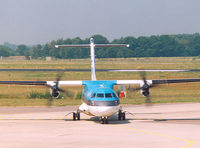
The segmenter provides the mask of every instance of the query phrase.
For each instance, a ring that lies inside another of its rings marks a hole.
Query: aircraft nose
[[[118,106],[103,106],[105,107],[101,106],[102,107],[98,106],[100,107],[94,107],[90,108],[90,112],[94,115],[97,116],[101,116],[105,117],[106,116],[110,116],[117,112],[119,112],[117,111],[121,108]]]

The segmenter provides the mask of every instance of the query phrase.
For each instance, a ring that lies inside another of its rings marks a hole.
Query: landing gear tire
[[[108,119],[106,117],[105,121],[105,124],[108,124]]]
[[[80,120],[80,112],[77,112],[77,120]]]
[[[118,115],[118,120],[125,120],[126,119],[125,114],[126,113],[121,111],[123,110],[119,110]]]
[[[104,117],[101,118],[101,123],[104,124],[108,124],[108,118]]]
[[[73,112],[73,120],[80,120],[80,112],[76,111],[78,112]]]
[[[118,120],[121,120],[121,113],[118,113]]]
[[[123,120],[127,119],[125,117],[125,112],[123,112],[122,115],[122,120]]]

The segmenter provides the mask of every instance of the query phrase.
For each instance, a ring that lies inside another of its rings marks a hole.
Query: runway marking
[[[172,139],[176,140],[180,140],[188,143],[190,144],[187,145],[180,148],[187,148],[192,146],[193,144],[194,146],[194,142],[190,140],[186,139],[184,139],[168,135],[162,134],[157,133],[145,130],[138,129],[126,126],[116,125],[111,125],[114,126],[124,128],[131,130],[133,130],[137,132],[143,133],[151,135],[155,135],[158,136]]]

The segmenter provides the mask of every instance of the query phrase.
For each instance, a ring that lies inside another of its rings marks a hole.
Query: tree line
[[[100,44],[129,44],[130,46],[129,48],[123,47],[114,47],[100,48],[96,48],[95,53],[97,58],[118,58],[141,57],[168,57],[191,56],[200,56],[200,36],[199,32],[194,34],[190,34],[168,35],[157,35],[147,37],[143,36],[136,38],[131,36],[123,37],[119,39],[115,39],[112,41],[110,41],[105,37],[101,35],[93,35],[95,43]],[[76,37],[77,38],[69,39],[71,38],[54,40],[44,45],[40,45],[40,44],[32,46],[24,45],[19,45],[17,46],[9,43],[3,44],[5,45],[0,45],[0,56],[6,57],[11,56],[25,56],[28,60],[30,56],[34,59],[50,56],[61,59],[85,58],[90,58],[90,53],[89,48],[55,48],[55,44],[89,44],[90,38],[83,39]]]

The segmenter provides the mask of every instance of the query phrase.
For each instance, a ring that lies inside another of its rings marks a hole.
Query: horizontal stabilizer
[[[129,44],[93,44],[95,48],[96,47],[129,47]],[[55,45],[56,48],[63,47],[88,47],[88,48],[92,46],[89,44],[81,44],[79,45]]]
[[[90,47],[90,44],[83,44],[79,45],[55,45],[56,48],[63,47]]]
[[[95,44],[95,47],[129,47],[129,44]]]

